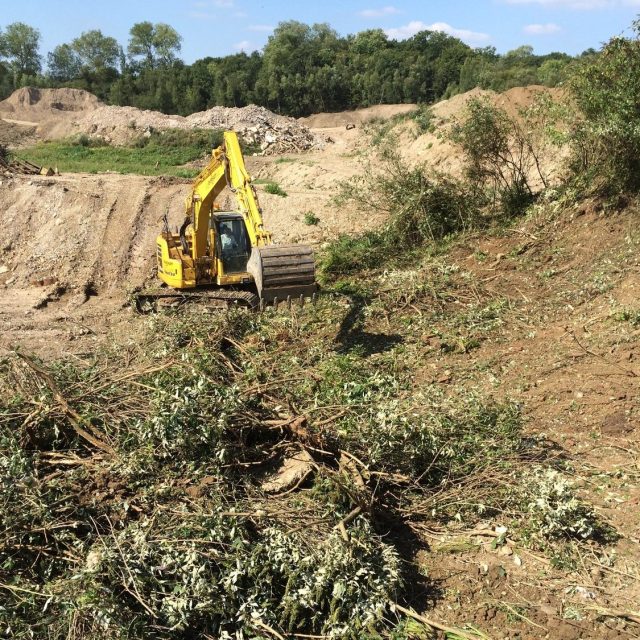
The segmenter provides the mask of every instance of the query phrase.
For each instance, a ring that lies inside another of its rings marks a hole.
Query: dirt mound
[[[101,103],[96,96],[84,90],[67,88],[46,89],[31,87],[25,87],[17,90],[5,100],[0,103],[0,112],[11,113],[18,119],[29,120],[31,114],[35,111],[47,111],[78,112],[96,109]]]
[[[520,111],[532,105],[538,96],[545,93],[549,95],[555,100],[561,100],[564,94],[561,89],[551,89],[536,85],[520,87],[501,93],[477,88],[438,103],[432,107],[434,129],[423,134],[417,131],[415,123],[409,122],[400,123],[394,130],[401,140],[400,150],[404,158],[412,165],[424,163],[442,172],[458,175],[462,173],[464,162],[461,150],[448,139],[448,134],[454,122],[464,117],[465,109],[471,99],[485,98],[498,107],[502,108],[512,117],[519,117]],[[540,166],[551,182],[561,174],[565,164],[567,151],[555,147],[542,154]],[[538,186],[538,174],[530,176],[533,184]]]
[[[389,119],[397,115],[407,113],[416,108],[416,104],[383,104],[351,111],[335,112],[325,112],[298,119],[298,121],[311,128],[330,128],[344,126],[348,124],[358,125],[376,119]]]
[[[107,106],[103,105],[70,123],[74,132],[99,137],[113,145],[125,145],[141,135],[153,130],[180,129],[233,129],[248,143],[258,145],[266,155],[289,152],[305,151],[324,147],[324,139],[312,133],[309,129],[292,118],[278,115],[262,107],[251,105],[242,108],[214,107],[205,111],[195,113],[187,117],[166,115],[155,111],[142,110],[132,107]]]
[[[96,96],[82,90],[72,89],[42,89],[28,87],[18,90],[0,104],[0,115],[15,122],[37,126],[37,134],[46,140],[82,135],[100,138],[113,145],[122,146],[153,130],[180,129],[234,129],[249,143],[258,145],[266,155],[288,152],[306,151],[323,147],[327,139],[311,132],[308,127],[292,118],[278,115],[262,107],[251,105],[241,108],[216,107],[185,117],[130,107],[104,105]]]

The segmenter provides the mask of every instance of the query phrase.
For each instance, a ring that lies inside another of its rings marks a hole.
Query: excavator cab
[[[222,264],[222,273],[227,274],[247,273],[247,263],[251,254],[251,245],[244,220],[239,213],[214,213],[211,221],[215,231],[217,253]]]

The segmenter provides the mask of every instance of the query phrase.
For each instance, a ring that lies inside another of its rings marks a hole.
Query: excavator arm
[[[210,162],[196,178],[190,194],[186,200],[186,219],[192,226],[193,244],[192,257],[196,260],[206,254],[209,237],[210,217],[213,211],[213,203],[227,185],[234,194],[240,211],[243,216],[250,241],[252,246],[265,246],[272,243],[271,234],[264,229],[261,211],[255,190],[245,166],[244,160],[236,133],[232,131],[225,131],[223,145],[214,150]]]

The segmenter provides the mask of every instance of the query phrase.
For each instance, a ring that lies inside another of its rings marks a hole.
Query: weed
[[[305,224],[312,226],[316,226],[320,223],[320,218],[312,211],[306,211],[303,218]]]
[[[434,118],[432,109],[427,105],[421,103],[415,111],[410,114],[412,119],[416,124],[418,128],[418,131],[421,135],[428,132],[432,134],[435,130]]]
[[[275,182],[270,182],[265,185],[265,192],[273,195],[277,195],[283,197],[287,197],[288,194]]]
[[[377,152],[383,168],[375,170],[369,164],[361,176],[342,183],[336,200],[338,204],[354,201],[359,207],[388,214],[388,221],[382,231],[367,233],[355,239],[339,239],[329,250],[322,266],[326,274],[346,273],[405,258],[413,251],[429,243],[441,240],[448,235],[472,227],[477,217],[474,197],[462,184],[444,175],[432,175],[422,168],[409,168],[391,147]]]
[[[620,311],[616,312],[613,316],[614,320],[621,322],[629,322],[632,326],[636,327],[640,327],[640,311],[628,308],[625,308]]]

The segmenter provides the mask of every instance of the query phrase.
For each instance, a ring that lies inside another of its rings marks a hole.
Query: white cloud
[[[189,17],[199,20],[213,20],[217,17],[213,14],[201,11],[190,11],[188,14]]]
[[[247,40],[243,40],[233,45],[234,50],[241,52],[250,52],[256,50],[256,48],[251,42]]]
[[[249,31],[262,32],[270,32],[274,30],[274,27],[270,25],[258,24],[254,25],[250,25],[247,27]]]
[[[444,22],[438,22],[431,24],[427,24],[421,21],[411,21],[406,25],[396,28],[385,29],[385,32],[388,37],[394,39],[405,39],[413,36],[419,32],[425,30],[442,32],[470,43],[484,42],[491,38],[488,34],[473,31],[465,29],[458,29]]]
[[[400,10],[393,6],[388,5],[378,9],[368,9],[360,11],[359,15],[366,18],[374,18],[383,17],[388,15],[392,15],[400,13]]]
[[[217,7],[222,8],[229,8],[233,7],[235,3],[234,0],[213,0],[212,4]]]
[[[548,35],[558,33],[562,31],[561,27],[554,23],[548,23],[546,24],[531,24],[527,25],[522,29],[525,33],[533,35]]]
[[[502,0],[508,4],[535,4],[552,8],[567,8],[579,10],[584,10],[607,9],[614,8],[618,6],[635,7],[640,7],[640,0]]]

